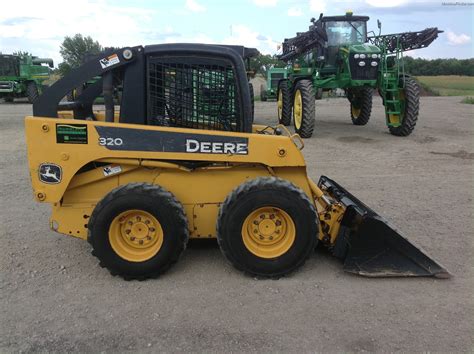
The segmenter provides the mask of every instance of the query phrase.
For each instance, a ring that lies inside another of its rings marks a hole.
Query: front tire
[[[39,93],[38,88],[35,82],[29,82],[27,85],[27,89],[26,91],[29,104],[30,103],[34,103],[39,96]]]
[[[405,86],[403,89],[403,76],[399,83],[399,93],[402,109],[402,114],[401,121],[401,125],[397,127],[389,127],[389,130],[392,135],[399,136],[406,136],[410,135],[413,131],[417,122],[419,113],[419,86],[413,78],[409,77],[405,77]]]
[[[352,123],[356,125],[362,126],[367,124],[370,118],[372,106],[373,88],[363,88],[359,90],[348,90],[348,94],[347,96],[350,103],[350,111]]]
[[[297,133],[303,138],[308,138],[312,136],[315,124],[315,96],[312,84],[310,80],[301,80],[296,84],[294,97],[293,112],[295,131]]]
[[[288,86],[288,80],[283,80],[279,82],[277,96],[278,118],[280,124],[287,126],[291,125],[291,118],[292,104],[290,90]]]
[[[93,253],[100,261],[100,265],[107,268],[112,275],[118,275],[126,279],[143,279],[155,277],[169,269],[178,259],[184,250],[188,239],[188,229],[184,209],[171,193],[158,186],[144,183],[132,183],[120,186],[109,193],[97,204],[91,216],[88,226],[89,231],[88,240],[93,248]]]
[[[289,274],[303,265],[306,260],[312,253],[316,245],[318,229],[315,208],[305,193],[299,188],[287,181],[273,177],[261,177],[241,184],[227,197],[219,211],[217,228],[218,242],[222,252],[228,261],[236,268],[254,276],[276,278]]]

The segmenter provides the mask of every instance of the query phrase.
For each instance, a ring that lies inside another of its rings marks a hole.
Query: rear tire
[[[283,80],[279,82],[277,94],[278,118],[280,124],[287,126],[291,125],[291,120],[292,102],[291,97],[290,90],[288,86],[288,80]]]
[[[402,121],[401,125],[397,127],[389,127],[389,130],[392,135],[399,136],[406,136],[410,135],[413,131],[417,122],[418,117],[419,113],[419,86],[413,78],[409,77],[405,77],[405,89],[400,88],[400,96],[404,96],[405,108],[403,113]],[[403,78],[400,78],[399,86],[403,87]]]
[[[118,275],[126,279],[137,279],[141,280],[155,277],[169,269],[178,259],[184,250],[188,240],[188,229],[184,209],[171,193],[158,186],[144,183],[130,183],[116,188],[106,195],[96,206],[91,216],[88,226],[89,231],[88,240],[93,248],[92,254],[100,260],[100,265],[107,268],[112,275]]]
[[[249,90],[251,101],[251,119],[252,123],[254,122],[254,118],[255,104],[254,90],[253,85],[252,83],[249,83]]]
[[[303,191],[289,182],[275,177],[261,177],[242,184],[229,194],[220,209],[217,224],[217,239],[222,252],[228,261],[236,268],[254,276],[276,278],[289,274],[302,266],[308,257],[312,254],[317,242],[318,229],[316,212],[314,206]]]
[[[260,90],[260,98],[262,102],[263,102],[267,101],[267,97],[266,92],[264,85],[261,85]]]
[[[362,126],[367,124],[370,118],[372,106],[373,88],[363,88],[359,90],[348,90],[348,99],[350,102],[350,111],[352,123],[356,125]]]
[[[322,88],[318,88],[316,91],[315,95],[315,99],[317,100],[321,100],[323,96],[323,90]]]
[[[315,124],[315,96],[312,84],[310,80],[301,80],[296,84],[294,97],[293,112],[295,131],[297,133],[303,138],[308,138],[312,136]]]
[[[30,103],[34,103],[39,96],[39,93],[38,88],[35,82],[29,82],[27,85],[26,93],[27,93],[28,102]]]

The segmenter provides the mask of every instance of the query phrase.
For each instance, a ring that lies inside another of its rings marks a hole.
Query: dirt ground
[[[421,100],[421,114],[415,132],[407,138],[391,136],[384,125],[383,108],[376,97],[372,119],[366,127],[353,126],[348,118],[349,108],[345,98],[317,101],[317,127],[314,136],[306,141],[305,153],[309,175],[316,179],[322,174],[332,177],[394,224],[412,241],[421,246],[435,259],[447,267],[454,276],[448,280],[422,279],[369,279],[344,273],[341,264],[324,251],[317,251],[299,272],[279,280],[256,280],[237,271],[227,264],[215,243],[189,248],[176,266],[157,280],[125,282],[99,267],[86,242],[54,233],[48,228],[49,206],[33,202],[25,154],[23,117],[31,112],[31,105],[24,103],[0,104],[0,200],[1,204],[0,255],[0,351],[159,352],[193,351],[202,352],[339,351],[467,352],[474,350],[473,213],[474,171],[473,106],[459,103],[460,97],[426,97]],[[256,104],[257,123],[275,124],[275,102]]]

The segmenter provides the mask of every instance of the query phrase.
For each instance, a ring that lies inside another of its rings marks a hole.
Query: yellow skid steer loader
[[[165,44],[131,47],[108,52],[83,64],[50,87],[33,105],[33,116],[26,118],[26,135],[30,175],[36,201],[52,204],[51,228],[60,233],[88,240],[101,265],[113,274],[128,279],[143,279],[158,276],[175,263],[185,249],[189,238],[216,238],[225,258],[238,269],[254,276],[277,278],[300,268],[320,241],[344,262],[345,271],[367,276],[422,276],[449,277],[448,272],[397,232],[381,217],[329,178],[321,177],[317,185],[307,176],[305,162],[300,149],[304,146],[298,135],[292,135],[283,126],[271,127],[252,125],[251,101],[243,58],[249,48],[198,44]],[[60,102],[66,94],[86,81],[99,76],[100,80],[89,86],[72,102]],[[94,101],[102,96],[105,109],[94,111]],[[121,97],[120,102],[114,102],[114,97]]]

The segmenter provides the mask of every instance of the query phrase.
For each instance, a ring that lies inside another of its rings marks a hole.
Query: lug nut
[[[131,230],[129,229],[128,228],[125,232],[127,233],[125,234],[130,234]]]
[[[262,236],[260,236],[260,239],[263,240],[265,238]]]
[[[145,220],[145,224],[149,225],[148,224],[151,222],[149,220]]]
[[[133,236],[131,237],[130,238],[131,241],[135,241],[136,238]]]
[[[155,230],[156,229],[152,227],[150,228],[149,229],[150,232],[154,232]]]
[[[270,219],[274,219],[275,217],[274,213],[273,215],[272,213],[270,216]]]
[[[147,236],[147,240],[151,240],[152,239],[151,236]]]
[[[279,220],[278,219],[275,223],[276,226],[280,226],[281,225],[281,221]]]
[[[269,239],[272,240],[273,240],[273,236],[270,236]]]
[[[141,221],[141,217],[139,216],[137,216],[136,219],[137,221]]]
[[[253,223],[253,224],[258,225],[258,221],[256,219]]]
[[[265,215],[263,214],[259,216],[261,217],[259,218],[264,219],[265,217]]]

